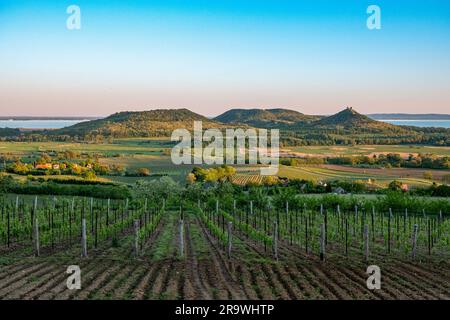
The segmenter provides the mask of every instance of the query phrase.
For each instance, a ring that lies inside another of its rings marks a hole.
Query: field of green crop
[[[154,140],[134,140],[125,139],[110,143],[78,143],[44,142],[0,142],[0,153],[11,153],[17,155],[24,155],[35,152],[49,152],[53,151],[62,152],[68,150],[84,153],[101,153],[106,155],[125,154],[144,154],[153,155],[162,153],[169,147],[166,141]]]
[[[302,179],[316,181],[339,180],[359,180],[368,181],[369,178],[380,185],[385,186],[395,179],[414,186],[428,186],[432,184],[433,180],[414,178],[400,177],[393,175],[382,174],[360,173],[336,170],[312,166],[294,167],[284,166],[280,166],[278,175],[281,177],[286,177],[292,179]]]

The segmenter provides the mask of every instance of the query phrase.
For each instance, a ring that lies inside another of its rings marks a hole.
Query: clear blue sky
[[[106,115],[117,111],[185,107],[205,115],[216,115],[231,107],[285,107],[312,114],[331,114],[349,105],[364,113],[385,112],[425,112],[450,113],[450,1],[379,1],[349,0],[336,1],[242,0],[78,1],[0,1],[0,99],[1,115]],[[381,7],[382,30],[366,29],[366,9],[371,3]],[[76,3],[81,9],[81,30],[67,30],[66,25],[66,7]]]

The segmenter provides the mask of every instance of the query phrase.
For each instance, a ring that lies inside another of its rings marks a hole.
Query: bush
[[[12,193],[23,194],[50,195],[84,196],[89,197],[100,198],[123,199],[131,197],[130,191],[127,187],[123,186],[92,185],[63,185],[49,182],[39,184],[25,183],[16,183],[9,187],[7,191]]]

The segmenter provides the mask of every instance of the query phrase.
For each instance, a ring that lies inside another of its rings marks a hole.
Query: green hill
[[[371,129],[375,131],[395,131],[404,132],[409,130],[403,127],[390,124],[374,120],[366,116],[359,113],[352,108],[349,107],[331,116],[325,117],[313,123],[314,127],[329,128],[341,128],[355,130],[360,129],[366,132]]]
[[[157,109],[155,110],[136,112],[119,112],[105,118],[84,122],[68,127],[48,132],[54,135],[61,135],[78,136],[82,137],[99,135],[111,137],[140,137],[163,136],[169,136],[174,129],[181,128],[192,130],[194,121],[202,121],[203,129],[212,128],[221,128],[223,125],[191,111],[187,109]]]
[[[255,109],[246,110],[240,109],[232,109],[213,119],[209,119],[186,109],[162,109],[138,112],[119,112],[105,118],[83,122],[62,129],[34,132],[18,132],[13,129],[0,129],[0,135],[1,139],[17,138],[22,141],[35,140],[72,140],[101,141],[105,138],[156,137],[170,136],[175,129],[182,128],[193,130],[193,121],[202,121],[203,129],[216,128],[220,129],[241,127],[245,128],[252,127],[259,128],[280,129],[281,145],[338,145],[361,144],[422,144],[444,146],[450,146],[450,129],[442,128],[423,128],[408,126],[400,126],[374,120],[350,108],[346,108],[336,114],[326,117],[306,115],[296,111],[283,109],[269,109],[265,110]]]
[[[275,127],[284,127],[300,123],[310,122],[319,118],[320,117],[306,115],[296,111],[278,108],[279,109],[231,109],[213,119],[222,123],[235,124],[245,124],[256,127],[270,128]]]

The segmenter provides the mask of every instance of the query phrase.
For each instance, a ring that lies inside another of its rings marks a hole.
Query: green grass
[[[161,233],[158,237],[153,245],[150,251],[151,261],[158,261],[170,258],[174,249],[176,248],[174,235],[177,234],[176,228],[176,224],[178,220],[178,215],[173,212],[165,212],[163,219],[167,219],[166,220],[164,227]]]

